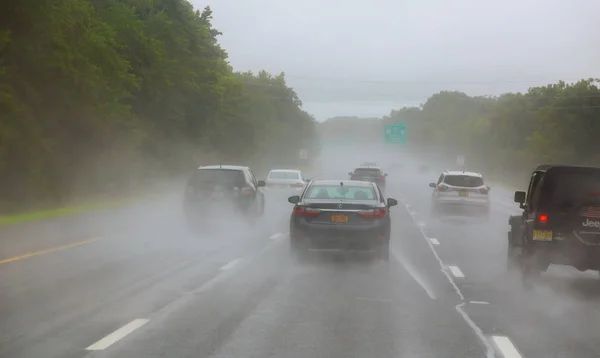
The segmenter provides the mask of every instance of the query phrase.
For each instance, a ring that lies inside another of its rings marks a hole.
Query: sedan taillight
[[[442,184],[441,184],[437,186],[438,190],[438,191],[443,192],[449,191],[447,190],[450,189],[446,186]]]
[[[384,208],[378,208],[376,209],[358,212],[360,216],[366,218],[382,218],[386,216],[387,212],[388,211]]]
[[[240,195],[245,196],[252,196],[254,194],[254,190],[251,188],[249,187],[245,187],[240,190]]]
[[[317,209],[310,208],[301,206],[296,206],[294,209],[294,215],[297,216],[307,217],[308,216],[315,216],[319,215],[320,211]]]

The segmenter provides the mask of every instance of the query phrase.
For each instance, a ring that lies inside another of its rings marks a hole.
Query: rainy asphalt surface
[[[290,259],[287,235],[290,206],[283,197],[269,199],[266,216],[254,225],[227,222],[199,236],[190,235],[181,222],[179,190],[158,200],[110,213],[98,213],[2,231],[0,258],[0,357],[101,357],[278,357],[330,357],[335,358],[364,357],[598,357],[600,353],[600,281],[596,273],[581,273],[564,267],[552,267],[530,292],[525,290],[518,279],[505,272],[507,217],[517,209],[508,190],[492,188],[493,207],[490,221],[453,217],[437,220],[429,217],[429,182],[437,179],[438,172],[420,176],[414,171],[417,162],[405,157],[403,168],[389,169],[387,194],[400,200],[400,205],[392,209],[392,259],[388,265],[359,258],[322,256],[310,263],[299,265]],[[345,177],[350,168],[340,164],[321,171],[320,178]]]

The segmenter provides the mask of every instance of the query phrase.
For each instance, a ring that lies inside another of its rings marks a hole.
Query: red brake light
[[[448,190],[448,187],[442,184],[441,184],[439,185],[438,186],[438,191],[444,192]]]
[[[485,187],[486,188],[481,188],[480,191],[481,194],[488,194],[489,190],[489,188]]]
[[[356,180],[359,178],[355,175],[352,175],[351,178],[351,180]]]
[[[538,222],[542,224],[547,223],[548,219],[548,215],[546,214],[540,213],[538,216]]]
[[[386,180],[385,179],[385,176],[380,176],[382,177],[377,178],[377,180],[382,181]]]
[[[250,196],[254,194],[254,190],[252,188],[248,187],[245,187],[241,189],[240,194],[246,196]]]
[[[361,217],[368,218],[384,218],[387,212],[385,208],[379,208],[377,209],[365,211],[362,211],[359,213]]]
[[[294,209],[294,215],[299,216],[317,216],[320,212],[319,210],[311,208],[300,206],[296,206]]]

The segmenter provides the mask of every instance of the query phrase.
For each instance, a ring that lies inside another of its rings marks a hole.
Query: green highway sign
[[[403,144],[406,142],[406,123],[396,123],[392,125],[386,125],[384,128],[384,137],[386,143]]]

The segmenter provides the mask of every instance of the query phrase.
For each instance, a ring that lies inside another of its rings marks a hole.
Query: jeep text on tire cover
[[[589,219],[585,219],[587,220],[582,223],[582,226],[587,227],[600,228],[600,221],[593,221]]]

